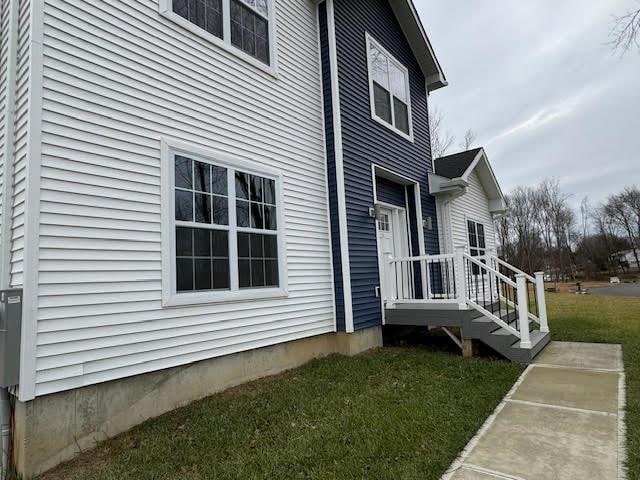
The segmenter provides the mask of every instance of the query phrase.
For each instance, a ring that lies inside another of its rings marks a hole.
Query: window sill
[[[252,289],[237,291],[201,292],[174,294],[163,300],[163,307],[166,308],[204,305],[223,303],[242,302],[271,299],[286,298],[290,295],[287,290],[281,288],[271,289]]]
[[[275,52],[272,54],[271,65],[267,65],[250,55],[235,47],[230,43],[198,27],[174,12],[169,8],[164,8],[161,1],[159,14],[160,15],[197,36],[219,47],[229,53],[269,75],[275,79],[278,79],[278,72]],[[273,42],[272,49],[276,48],[275,42]]]
[[[371,118],[378,123],[382,125],[396,134],[409,141],[414,144],[414,139],[412,130],[410,130],[410,135],[403,132],[379,117],[372,113]]]

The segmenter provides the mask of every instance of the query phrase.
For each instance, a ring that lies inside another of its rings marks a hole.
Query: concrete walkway
[[[442,480],[588,480],[623,480],[624,448],[624,378],[621,345],[612,345],[552,342],[524,373],[503,401],[445,475]]]

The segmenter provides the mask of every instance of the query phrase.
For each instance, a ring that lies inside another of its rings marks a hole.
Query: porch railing
[[[531,329],[530,322],[537,323],[541,332],[548,332],[544,286],[544,274],[539,272],[532,276],[494,256],[473,257],[460,248],[455,254],[398,258],[389,257],[386,282],[387,306],[392,307],[396,304],[432,304],[457,302],[474,308],[520,339],[522,348],[531,348],[530,333]]]

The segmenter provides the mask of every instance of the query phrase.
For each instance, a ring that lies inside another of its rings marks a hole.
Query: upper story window
[[[206,38],[224,47],[261,67],[273,67],[274,59],[273,51],[274,35],[274,24],[273,0],[161,0],[161,13],[179,23],[193,32]]]
[[[367,35],[367,46],[370,92],[371,114],[373,119],[394,130],[411,141],[413,140],[412,133],[411,108],[408,70],[377,42]]]
[[[244,163],[237,165],[187,151],[171,151],[167,153],[167,165],[170,183],[166,186],[169,206],[163,227],[170,233],[168,246],[170,271],[165,272],[168,287],[166,304],[177,305],[214,302],[238,298],[247,299],[282,295],[284,291],[283,280],[284,274],[282,208],[280,201],[280,177],[270,172],[262,172]]]

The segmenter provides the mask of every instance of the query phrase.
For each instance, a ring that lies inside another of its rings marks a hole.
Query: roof
[[[446,78],[423,26],[412,0],[388,0],[398,19],[404,34],[418,62],[425,77],[428,91],[433,91],[448,85]]]
[[[463,177],[469,168],[475,161],[482,148],[477,148],[471,150],[450,155],[435,159],[434,164],[434,170],[437,175],[450,179]]]
[[[434,173],[429,173],[429,182],[430,192],[434,195],[465,195],[469,183],[471,174],[475,172],[483,188],[489,202],[489,212],[496,214],[503,214],[507,209],[507,205],[499,184],[483,148],[474,149],[435,159],[434,164]]]

